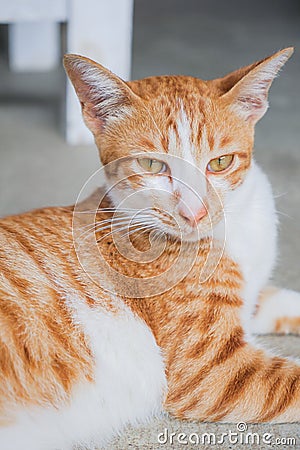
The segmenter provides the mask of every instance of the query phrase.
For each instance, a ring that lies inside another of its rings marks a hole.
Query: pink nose
[[[194,215],[189,209],[181,207],[179,210],[179,214],[190,226],[195,227],[196,227],[200,220],[207,215],[207,210],[203,205]]]

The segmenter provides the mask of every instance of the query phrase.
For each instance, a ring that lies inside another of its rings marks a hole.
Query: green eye
[[[225,155],[215,159],[211,160],[208,165],[207,168],[209,172],[221,172],[225,170],[231,165],[234,158],[234,155],[230,154],[232,155]]]
[[[154,159],[144,158],[140,158],[139,157],[138,162],[140,165],[144,170],[153,174],[157,174],[165,171],[166,169],[166,164],[161,161],[156,160]]]

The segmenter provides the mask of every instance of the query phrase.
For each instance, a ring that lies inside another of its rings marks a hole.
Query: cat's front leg
[[[244,305],[242,276],[233,262],[223,257],[218,267],[207,282],[202,284],[198,296],[192,297],[192,292],[185,302],[185,315],[175,328],[167,321],[165,333],[169,333],[162,341],[165,351],[168,382],[168,394],[165,404],[167,410],[178,418],[203,421],[288,422],[300,420],[300,365],[286,358],[275,356],[252,344],[244,327],[242,314]],[[175,306],[171,309],[174,317]]]
[[[264,289],[260,293],[256,310],[252,320],[252,332],[256,334],[278,333],[279,334],[300,334],[300,293],[289,289],[280,289],[273,286],[269,286]]]
[[[179,418],[193,420],[231,422],[239,421],[252,422],[291,422],[300,420],[300,365],[288,359],[270,355],[261,348],[257,348],[248,342],[239,321],[237,309],[231,307],[227,304],[223,307],[215,306],[212,311],[208,309],[203,317],[188,330],[185,337],[185,342],[189,343],[183,350],[172,352],[168,367],[168,395],[165,406],[170,413]],[[221,298],[213,298],[214,303]]]

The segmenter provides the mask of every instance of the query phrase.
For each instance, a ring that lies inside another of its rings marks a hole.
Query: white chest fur
[[[244,277],[245,283],[245,288],[243,294],[245,305],[243,317],[245,326],[254,307],[259,292],[267,283],[272,271],[276,257],[276,229],[277,221],[272,190],[269,182],[266,176],[253,160],[252,166],[243,184],[234,191],[230,192],[227,197],[225,203],[226,229],[226,242],[225,247],[226,251],[233,260],[238,263]]]
[[[78,387],[74,392],[69,406],[58,410],[44,408],[37,410],[24,411],[19,413],[19,423],[11,428],[0,432],[1,449],[10,450],[69,450],[75,444],[93,448],[104,443],[127,424],[140,422],[145,420],[153,414],[158,414],[161,410],[162,402],[166,387],[166,383],[163,360],[160,351],[150,330],[142,321],[134,317],[132,313],[126,308],[117,316],[92,309],[82,304],[76,299],[72,299],[72,309],[76,311],[76,320],[83,324],[95,356],[96,364],[95,383]]]

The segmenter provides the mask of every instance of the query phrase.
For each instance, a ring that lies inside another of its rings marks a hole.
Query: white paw
[[[291,290],[283,289],[275,290],[274,293],[261,301],[258,307],[258,310],[252,320],[252,332],[258,334],[276,333],[283,334],[300,334],[300,293]]]

